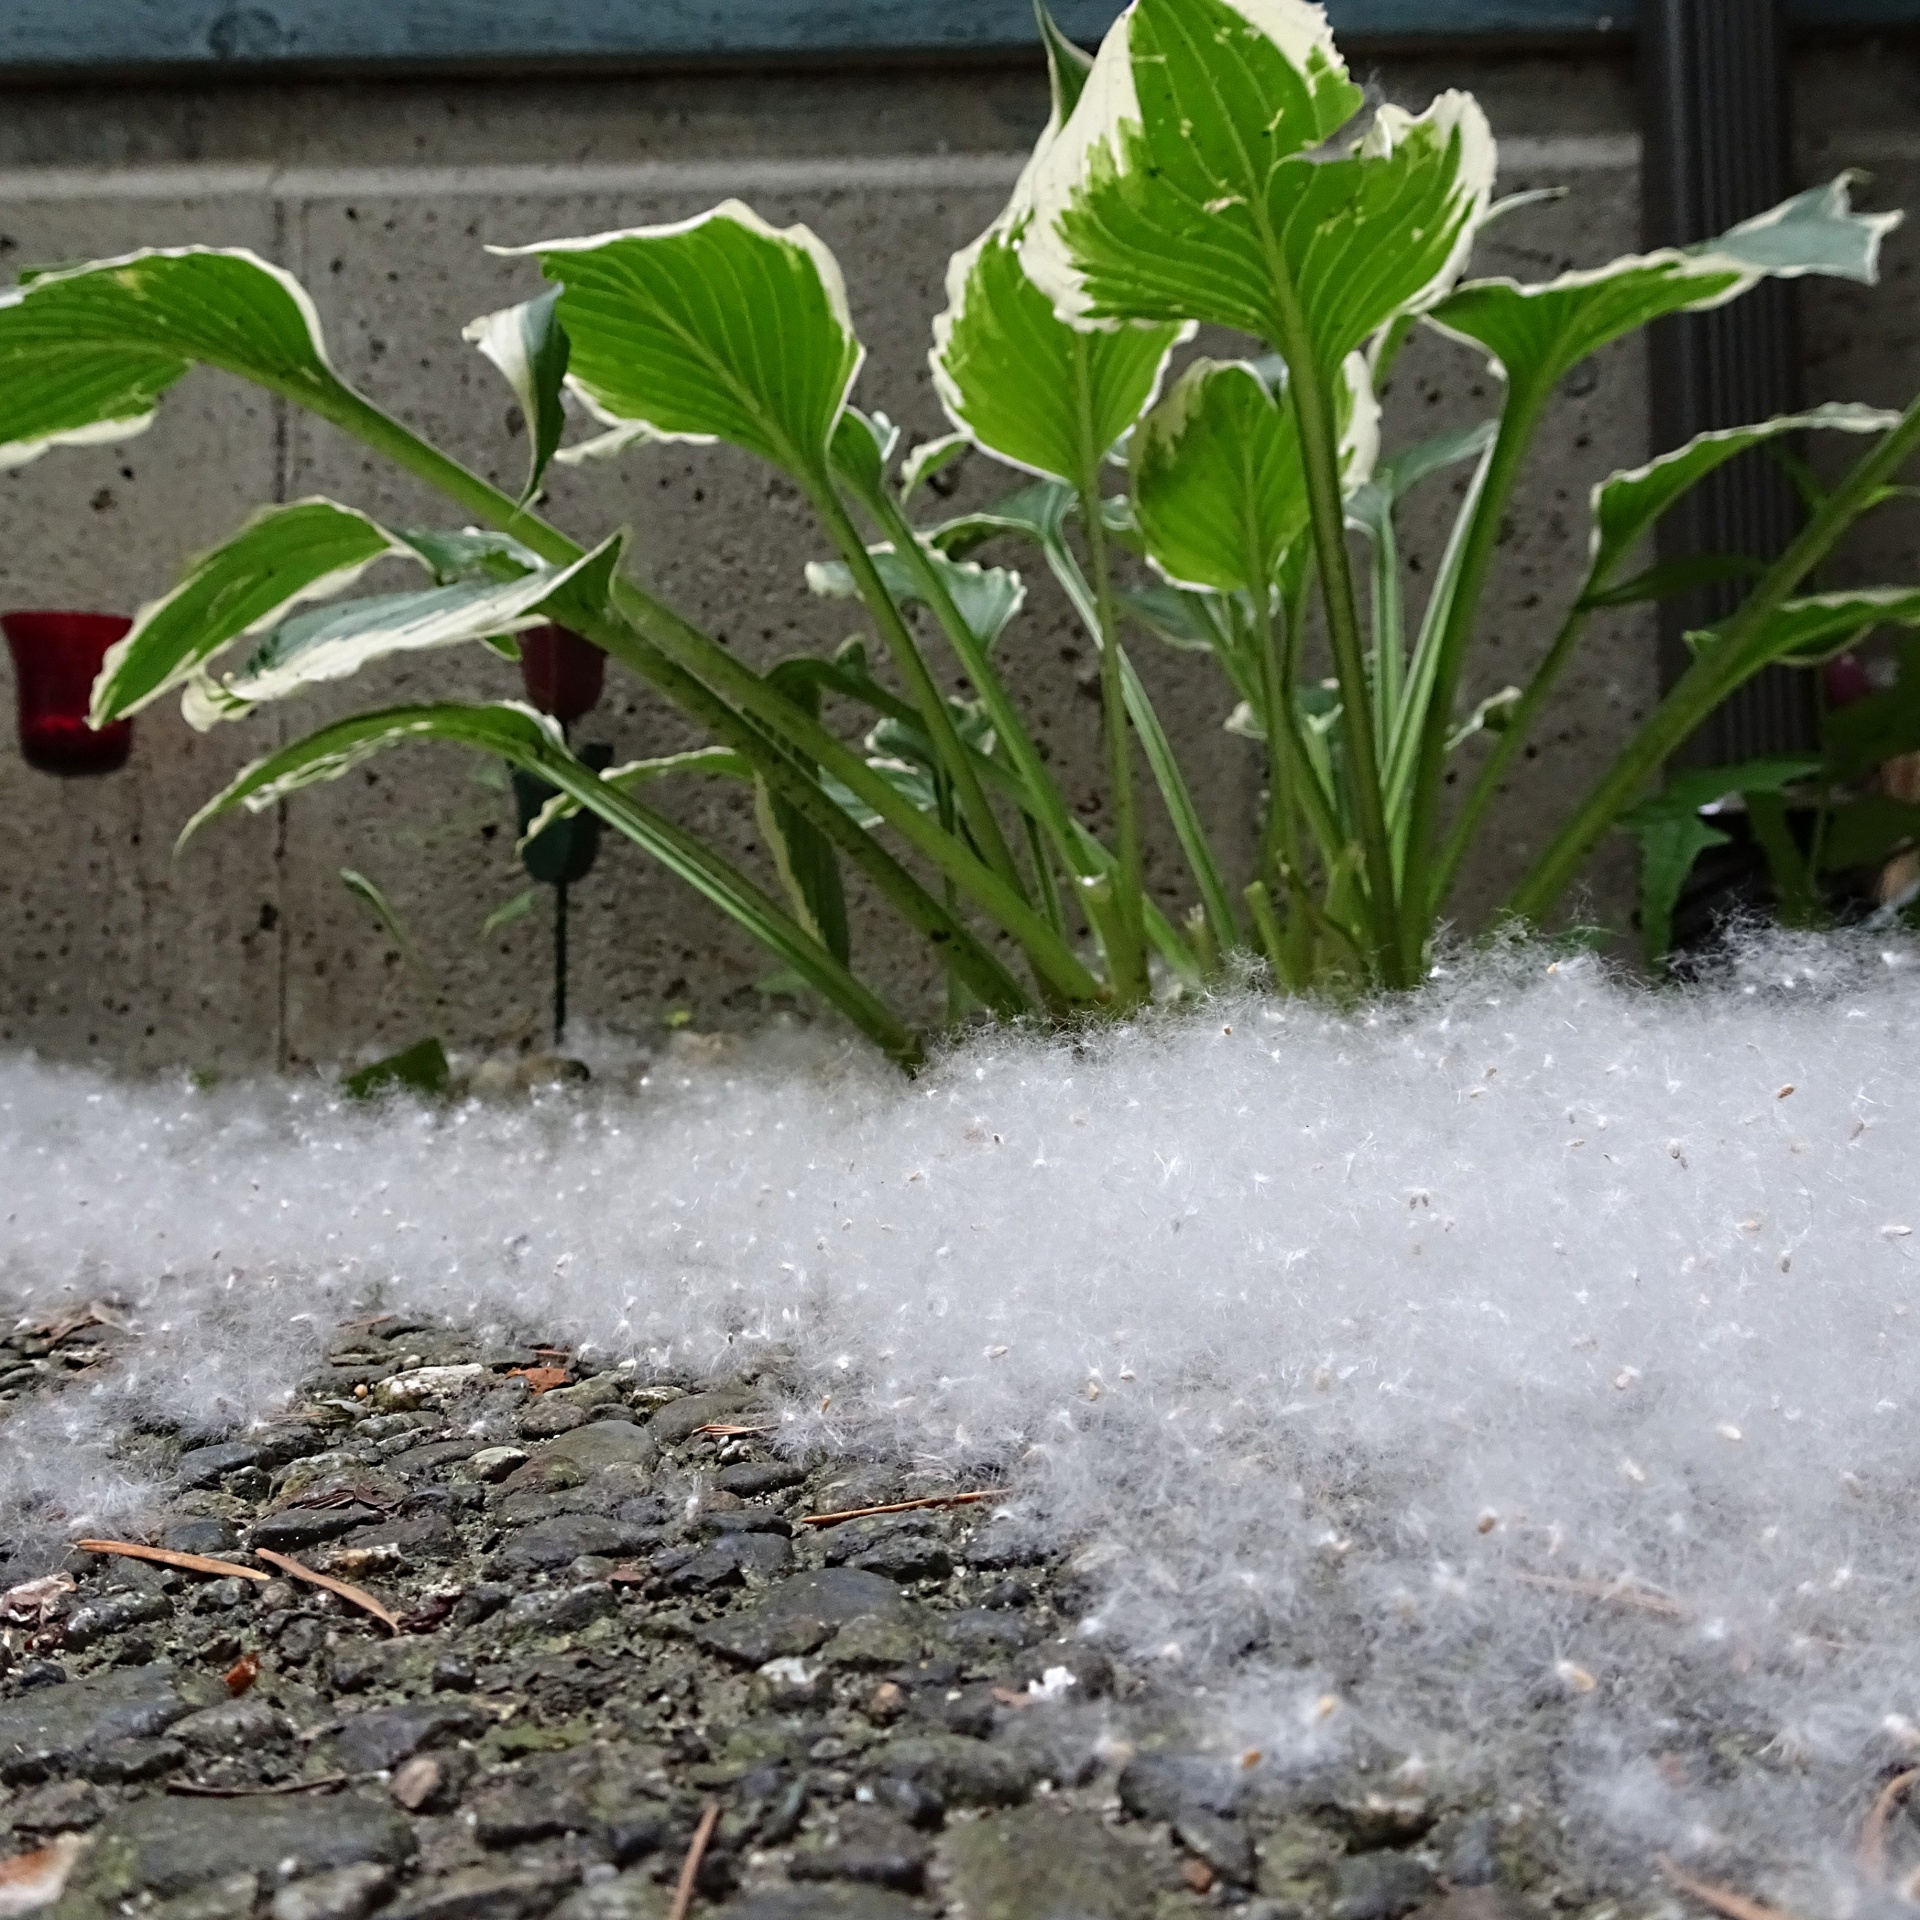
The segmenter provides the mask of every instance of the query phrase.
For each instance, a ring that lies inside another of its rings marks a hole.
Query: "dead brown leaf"
[[[1656,1867],[1670,1883],[1731,1920],[1795,1920],[1792,1915],[1746,1896],[1731,1888],[1696,1878],[1677,1866],[1667,1855],[1656,1855]]]
[[[566,1368],[548,1365],[510,1369],[505,1377],[525,1379],[533,1395],[538,1396],[549,1390],[570,1385],[571,1377]]]
[[[16,1585],[0,1595],[0,1617],[19,1624],[37,1625],[44,1621],[50,1609],[66,1595],[76,1591],[76,1582],[69,1574],[56,1573]]]
[[[63,1832],[44,1847],[0,1861],[0,1916],[24,1915],[50,1905],[61,1897],[74,1864],[88,1843],[82,1835]]]
[[[864,1517],[936,1507],[967,1504],[1004,1496],[1009,1490],[1004,1487],[944,1495],[928,1496],[905,1501],[811,1515],[801,1516],[802,1524],[810,1526],[824,1526]]]
[[[259,1557],[295,1578],[334,1593],[379,1620],[397,1635],[403,1631],[401,1620],[386,1605],[364,1589],[321,1573],[290,1557],[265,1549],[255,1549]]]
[[[236,1576],[264,1584],[271,1576],[239,1563],[135,1543],[96,1539],[83,1539],[76,1543],[79,1549],[86,1552],[143,1559],[187,1571],[203,1573],[219,1577]]]
[[[1877,1884],[1884,1883],[1886,1876],[1886,1839],[1888,1822],[1895,1808],[1907,1798],[1916,1780],[1920,1780],[1920,1768],[1900,1771],[1883,1785],[1863,1820],[1857,1844],[1857,1856],[1863,1876]]]
[[[247,1692],[257,1679],[261,1670],[261,1663],[256,1653],[248,1652],[241,1655],[223,1675],[223,1681],[230,1695],[237,1697]]]

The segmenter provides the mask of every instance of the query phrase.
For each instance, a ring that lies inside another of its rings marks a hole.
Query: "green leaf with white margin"
[[[1879,588],[1840,591],[1790,600],[1777,607],[1752,643],[1765,661],[1788,666],[1816,666],[1846,650],[1881,625],[1920,626],[1920,588]],[[1696,652],[1710,649],[1717,639],[1716,631],[1709,629],[1686,636]]]
[[[1024,603],[1026,589],[1019,572],[1010,569],[983,567],[971,561],[955,561],[930,544],[924,550],[966,624],[984,646],[990,648]],[[889,542],[868,549],[887,591],[902,605],[924,600],[919,580]],[[807,562],[804,577],[809,590],[821,598],[856,599],[859,593],[849,568],[842,562]]]
[[[818,480],[827,472],[829,444],[864,354],[854,332],[839,265],[824,244],[805,225],[776,230],[741,202],[732,199],[689,220],[497,251],[537,256],[547,276],[561,285],[558,315],[572,346],[567,383],[614,420],[640,423],[660,438],[697,441],[726,440],[797,476]]]
[[[1465,282],[1427,316],[1440,331],[1483,346],[1512,389],[1542,395],[1577,363],[1611,342],[1665,315],[1709,309],[1733,299],[1769,275],[1784,278],[1821,273],[1873,284],[1881,240],[1900,220],[1899,214],[1859,215],[1851,210],[1848,191],[1853,175],[1842,175],[1826,187],[1811,190],[1699,247],[1625,256],[1601,268],[1569,272],[1547,282],[1527,286],[1507,278]]]
[[[946,278],[947,308],[935,318],[929,359],[942,408],[966,441],[1018,468],[1080,488],[1094,485],[1101,463],[1157,394],[1170,352],[1193,332],[1182,316],[1169,326],[1119,329],[1092,336],[1063,322],[1021,264],[1019,249],[1030,222],[1032,181],[1083,92],[1092,65],[1060,33],[1043,8],[1035,7],[1049,59],[1053,109],[1005,209],[977,240],[951,257]]]
[[[320,683],[348,677],[373,660],[395,653],[444,647],[522,630],[563,613],[569,593],[586,589],[603,596],[625,537],[618,532],[566,567],[543,567],[507,581],[481,580],[367,598],[297,616],[269,632],[239,671],[216,678],[202,670],[189,682],[181,710],[190,723],[202,730]]]
[[[393,530],[393,538],[412,553],[441,585],[483,579],[503,581],[519,577],[543,565],[539,554],[511,536],[498,530],[470,527],[460,530],[402,528]]]
[[[966,434],[954,432],[914,446],[901,465],[897,496],[904,507],[916,490],[971,449],[972,443]]]
[[[556,464],[571,467],[617,457],[633,446],[655,443],[663,437],[643,422],[620,420],[595,404],[576,387],[565,387],[564,397],[598,423],[603,431],[585,440],[557,449],[553,457]]]
[[[1283,393],[1275,394],[1250,363],[1199,359],[1189,365],[1166,397],[1144,417],[1130,438],[1129,499],[1149,560],[1174,585],[1220,592],[1269,592],[1281,558],[1308,527],[1309,505],[1295,419]],[[1377,454],[1379,410],[1363,355],[1349,355],[1341,393],[1343,481],[1351,489],[1367,481]]]
[[[1063,316],[1081,325],[1197,319],[1234,327],[1275,345],[1288,331],[1283,311],[1297,302],[1321,373],[1329,373],[1395,315],[1423,310],[1453,286],[1491,196],[1496,150],[1483,113],[1468,94],[1442,93],[1420,117],[1385,105],[1347,158],[1319,161],[1312,154],[1352,119],[1364,102],[1335,47],[1322,9],[1303,0],[1134,0],[1108,33],[1074,112],[1033,173],[1034,220],[1023,241],[1023,262]]]
[[[718,775],[753,785],[755,778],[753,768],[742,756],[725,747],[707,747],[623,763],[601,772],[602,782],[629,793],[657,779],[688,773]],[[563,792],[552,795],[528,824],[515,848],[517,853],[549,827],[578,813],[581,803],[571,795]]]
[[[188,822],[180,843],[217,815],[241,806],[255,813],[306,787],[339,777],[385,749],[412,741],[437,738],[496,754],[578,800],[696,889],[798,974],[902,1066],[917,1066],[923,1051],[918,1035],[756,884],[678,825],[608,783],[567,749],[557,722],[518,702],[485,705],[448,704],[400,707],[352,716],[250,764]]]
[[[1711,472],[1747,449],[1785,435],[1813,429],[1828,429],[1860,434],[1885,432],[1898,423],[1899,414],[1852,403],[1832,403],[1742,427],[1707,432],[1637,468],[1613,473],[1593,487],[1591,550],[1588,593],[1610,581],[1635,543],[1683,496]]]
[[[42,274],[0,294],[0,470],[25,464],[54,446],[95,444],[128,438],[149,426],[162,395],[196,362],[221,367],[304,404],[348,392],[328,362],[312,300],[292,277],[246,250],[187,248],[144,251]]]
[[[1057,537],[1077,508],[1073,490],[1055,479],[1037,480],[985,508],[966,513],[926,530],[926,542],[952,557],[960,558],[988,540],[1004,534],[1016,534],[1042,546]]]
[[[90,720],[96,727],[131,715],[199,670],[232,641],[265,631],[303,601],[329,597],[349,587],[378,559],[406,550],[384,529],[360,512],[323,498],[312,498],[255,512],[232,538],[193,564],[179,584],[165,596],[142,607],[128,633],[108,651],[93,690]]]
[[[1073,485],[1092,485],[1107,454],[1152,401],[1172,350],[1192,329],[1175,324],[1086,334],[1058,320],[1049,300],[1022,268],[1015,230],[1002,220],[950,261],[947,280],[948,307],[936,317],[930,359],[936,390],[949,420],[971,443],[1011,466]]]
[[[1658,961],[1672,945],[1672,913],[1699,853],[1731,838],[1703,818],[1700,810],[1733,793],[1774,793],[1818,773],[1820,762],[1806,758],[1777,758],[1685,773],[1671,779],[1663,791],[1621,817],[1618,825],[1639,839],[1641,850],[1641,933],[1648,962]]]
[[[850,932],[842,880],[834,843],[797,808],[774,793],[763,776],[754,778],[755,815],[765,837],[786,897],[796,919],[842,964],[850,957]],[[808,671],[816,662],[808,659],[775,664],[767,678],[813,718],[818,719],[821,698],[819,680]],[[809,771],[817,776],[818,768],[809,763]]]
[[[558,450],[565,423],[562,394],[569,356],[569,340],[556,314],[561,291],[556,288],[527,302],[474,319],[461,334],[501,371],[518,399],[530,442],[529,475],[521,497],[522,505],[535,498],[549,463]]]

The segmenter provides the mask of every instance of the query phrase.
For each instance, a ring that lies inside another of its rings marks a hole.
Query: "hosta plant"
[[[386,527],[349,503],[316,498],[263,509],[144,611],[95,688],[102,723],[178,689],[196,725],[223,725],[386,654],[476,642],[511,651],[516,631],[555,622],[585,636],[702,730],[698,750],[596,771],[548,718],[516,702],[423,704],[357,714],[263,756],[201,810],[262,809],[404,741],[441,738],[504,757],[642,847],[766,945],[780,963],[905,1064],[924,1043],[850,949],[848,879],[883,902],[941,957],[952,1013],[1078,1020],[1259,960],[1287,987],[1395,988],[1419,979],[1485,807],[1577,647],[1589,612],[1741,570],[1739,555],[1679,573],[1634,570],[1642,537],[1691,484],[1753,440],[1807,428],[1859,436],[1863,454],[1731,617],[1697,638],[1695,663],[1566,817],[1508,905],[1537,922],[1712,705],[1771,660],[1842,647],[1884,616],[1872,595],[1818,603],[1795,596],[1850,523],[1886,496],[1920,422],[1843,406],[1702,440],[1595,488],[1591,568],[1528,683],[1463,711],[1490,561],[1550,395],[1575,363],[1656,318],[1730,301],[1764,277],[1824,273],[1871,281],[1888,217],[1852,213],[1844,178],[1698,248],[1640,255],[1536,285],[1464,278],[1478,232],[1497,215],[1495,141],[1471,96],[1366,113],[1318,8],[1297,0],[1133,0],[1090,61],[1044,23],[1055,110],[1004,214],[953,261],[930,355],[952,435],[910,450],[854,397],[863,358],[836,260],[806,227],[774,228],[736,200],[687,221],[520,247],[548,289],[467,329],[522,402],[533,458],[517,498],[470,472],[338,377],[305,292],[248,252],[171,248],[35,275],[0,299],[0,461],[137,433],[190,364],[215,365],[301,405],[439,489],[447,528]],[[816,514],[825,550],[809,585],[860,602],[870,633],[836,652],[749,666],[666,602],[629,563],[619,531],[584,549],[539,513],[550,460],[629,457],[669,439],[722,440],[789,476]],[[1070,806],[1008,684],[1023,642],[1018,542],[1059,578],[1098,650],[1106,788],[1101,832]],[[1224,678],[1222,716],[1266,758],[1267,796],[1255,870],[1228,871],[1128,653],[1148,634],[1209,655]],[[1482,351],[1503,386],[1499,412],[1473,433],[1383,451],[1376,392],[1413,328],[1433,327]],[[751,873],[654,805],[657,783],[701,777],[750,785],[769,858]],[[1415,606],[1395,551],[1396,505],[1428,475],[1465,460],[1473,476],[1438,576]],[[996,508],[916,525],[920,482],[969,445],[1019,477]],[[1142,816],[1167,813],[1189,874],[1191,912],[1163,915],[1142,884]],[[1240,359],[1181,359],[1199,322],[1244,339]],[[1476,758],[1450,811],[1446,770],[1457,753]],[[569,407],[595,430],[569,448]],[[865,714],[853,739],[824,716]]]

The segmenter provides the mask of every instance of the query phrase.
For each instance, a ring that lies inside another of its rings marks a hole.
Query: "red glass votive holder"
[[[119,615],[61,611],[19,611],[0,615],[15,669],[18,732],[22,755],[31,767],[64,777],[103,774],[122,768],[130,753],[133,723],[127,719],[96,730],[87,723],[93,687],[107,651],[128,632],[133,622]]]
[[[517,635],[522,673],[529,703],[566,725],[583,716],[599,702],[604,686],[606,656],[601,649],[571,631],[555,625],[543,625]]]

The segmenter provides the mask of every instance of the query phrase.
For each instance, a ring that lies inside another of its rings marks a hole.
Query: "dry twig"
[[[720,1816],[720,1803],[710,1799],[706,1804],[684,1860],[669,1913],[669,1920],[685,1920],[690,1907],[699,1868]]]
[[[945,1506],[968,1504],[1004,1496],[1011,1490],[1004,1488],[990,1488],[981,1490],[946,1495],[926,1496],[905,1501],[800,1517],[803,1525],[822,1526],[870,1516]]]
[[[178,1569],[221,1577],[236,1576],[265,1584],[271,1576],[251,1567],[234,1562],[135,1543],[98,1539],[82,1539],[76,1543],[79,1550],[92,1553],[129,1557],[157,1563]]]
[[[181,1780],[169,1780],[165,1786],[166,1793],[188,1797],[231,1798],[278,1796],[327,1791],[350,1783],[354,1776],[344,1773],[336,1773],[312,1779],[259,1786],[227,1786]]]
[[[1687,1609],[1664,1595],[1620,1582],[1612,1584],[1557,1576],[1518,1572],[1513,1577],[1523,1584],[1546,1590],[1562,1592],[1606,1601],[1673,1621],[1683,1621],[1691,1617]]]
[[[1795,1920],[1792,1915],[1746,1896],[1731,1888],[1698,1879],[1678,1867],[1667,1855],[1657,1855],[1655,1864],[1662,1875],[1678,1889],[1691,1895],[1729,1920]]]
[[[750,1425],[723,1423],[709,1423],[693,1429],[691,1437],[707,1436],[724,1437],[742,1437],[766,1434],[777,1430],[776,1424]]]
[[[270,1550],[255,1548],[258,1556],[290,1575],[333,1593],[378,1619],[397,1635],[404,1630],[400,1619],[373,1595],[362,1588],[318,1572],[289,1557]]]
[[[1857,1847],[1858,1862],[1864,1876],[1878,1885],[1886,1879],[1886,1832],[1889,1819],[1896,1806],[1906,1799],[1916,1780],[1920,1780],[1920,1769],[1910,1768],[1898,1773],[1884,1784],[1862,1822]]]

